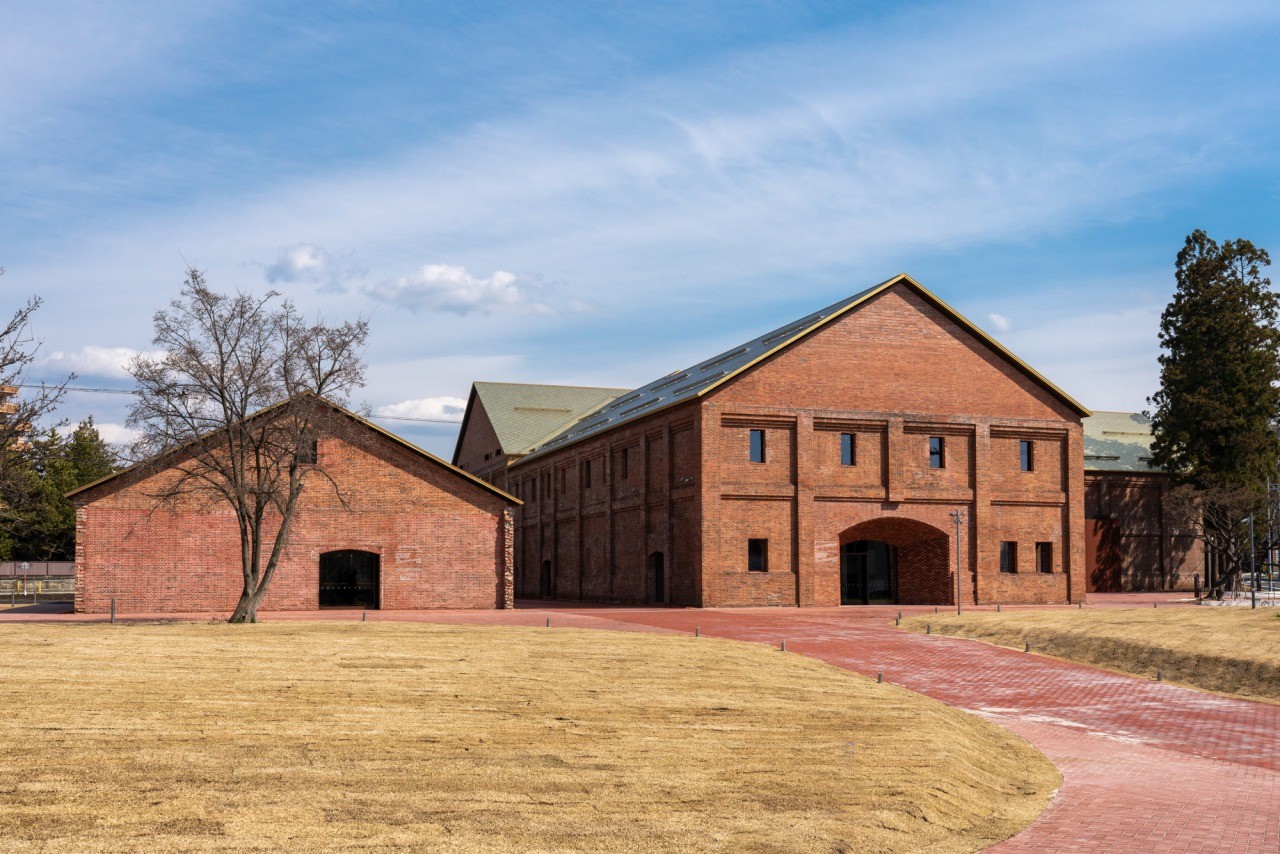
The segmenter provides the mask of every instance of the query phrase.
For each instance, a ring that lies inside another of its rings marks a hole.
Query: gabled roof
[[[1109,411],[1098,411],[1083,420],[1084,446],[1084,467],[1086,471],[1102,471],[1144,473],[1158,473],[1162,471],[1151,464],[1151,446],[1153,439],[1151,428],[1151,420],[1141,413]]]
[[[626,393],[628,389],[489,382],[474,382],[469,398],[453,459],[456,464],[475,404],[479,400],[497,436],[503,453],[509,456],[524,454],[537,443],[558,432],[567,425]]]
[[[894,277],[686,369],[672,373],[613,400],[537,445],[529,454],[534,455],[580,440],[676,404],[703,397],[760,362],[847,314],[893,286],[900,285],[910,288],[1080,415],[1090,415],[1088,410],[935,295],[905,273]]]
[[[306,397],[349,419],[364,428],[396,444],[418,456],[455,474],[513,504],[524,504],[521,500],[485,481],[455,466],[347,409],[327,399],[309,392],[304,392],[297,397]],[[193,443],[189,442],[179,448],[165,452],[70,491],[64,495],[69,499],[137,471],[169,456],[176,455]],[[265,417],[295,398],[291,398],[261,409],[248,417],[246,421]]]

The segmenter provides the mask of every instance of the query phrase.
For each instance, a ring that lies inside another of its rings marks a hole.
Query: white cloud
[[[461,422],[466,406],[466,399],[449,396],[436,397],[402,401],[398,403],[378,407],[377,416],[389,417],[414,418]]]
[[[320,247],[314,244],[300,243],[288,248],[282,252],[275,262],[265,267],[265,277],[269,283],[302,281],[311,282],[322,282],[329,273],[330,265],[329,255]]]
[[[164,353],[160,351],[141,351],[127,347],[105,347],[94,345],[85,345],[76,351],[54,351],[43,362],[59,371],[70,371],[78,374],[99,377],[124,379],[130,377],[127,368],[134,358],[141,356],[154,359]]]
[[[118,445],[129,444],[136,440],[139,435],[137,431],[117,423],[106,422],[108,423],[96,423],[95,426],[100,436],[108,443]]]
[[[1013,327],[1012,321],[1005,315],[998,313],[992,313],[988,315],[988,320],[991,326],[997,331],[1004,333],[1011,331]]]
[[[446,311],[463,315],[473,312],[539,314],[549,313],[549,307],[532,299],[527,289],[513,273],[499,270],[486,277],[473,275],[462,265],[428,264],[413,274],[365,288],[365,292],[378,300],[396,304],[411,311],[426,310]]]

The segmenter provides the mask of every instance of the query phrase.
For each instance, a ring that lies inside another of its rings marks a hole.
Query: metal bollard
[[[997,613],[1001,613],[1001,604],[999,603],[997,603]]]
[[[926,633],[927,635],[931,634],[931,624],[927,622],[926,627]]]
[[[786,641],[782,639],[781,644],[780,651],[782,652],[786,652]]]
[[[1163,681],[1163,673],[1162,669],[1158,669],[1156,676],[1156,681],[1161,682]]]
[[[551,618],[547,616],[546,621],[546,627],[549,628],[551,627]]]
[[[361,621],[366,621],[366,616],[367,612],[363,610],[362,609],[362,614]]]
[[[877,673],[877,683],[879,684],[883,683],[883,673],[882,671]]]
[[[700,637],[700,627],[695,627],[695,637]]]
[[[935,614],[938,614],[939,612],[938,606],[935,606]]]
[[[1153,609],[1154,609],[1158,608],[1158,604],[1157,602],[1153,602]]]
[[[114,623],[115,621],[116,605],[115,600],[113,597],[110,602],[110,623]]]
[[[1031,648],[1028,640],[1027,642],[1025,642],[1024,652],[1025,652],[1029,653]]]
[[[1194,576],[1194,594],[1198,604],[1201,597],[1201,591],[1200,576],[1198,572]]]

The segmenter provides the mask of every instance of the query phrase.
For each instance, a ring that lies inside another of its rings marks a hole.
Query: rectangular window
[[[1017,566],[1017,543],[1013,541],[1003,541],[1000,547],[1000,571],[1003,573],[1015,573],[1018,571]]]
[[[582,462],[581,475],[582,487],[585,489],[590,489],[592,484],[591,460],[587,460]]]
[[[1033,454],[1033,442],[1026,440],[1021,440],[1019,444],[1020,448],[1020,467],[1021,471],[1028,472],[1032,471],[1034,463]]]
[[[1053,573],[1053,546],[1052,542],[1039,542],[1036,544],[1037,562],[1037,568],[1040,573]]]
[[[559,471],[559,490],[561,494],[566,493],[566,473],[567,469],[561,468]]]
[[[750,461],[754,463],[765,463],[765,431],[762,429],[752,429],[750,432]]]
[[[842,433],[840,437],[840,443],[841,465],[846,466],[856,466],[856,438],[855,434],[847,433]]]
[[[945,442],[944,437],[935,436],[929,438],[929,463],[931,468],[936,469],[941,469],[945,467]]]
[[[768,539],[748,539],[748,570],[754,572],[768,572]]]
[[[318,441],[316,436],[312,435],[304,435],[300,440],[297,457],[298,463],[302,465],[314,465],[318,463]]]
[[[629,460],[628,449],[623,448],[620,452],[619,457],[619,480],[627,480],[629,475]]]

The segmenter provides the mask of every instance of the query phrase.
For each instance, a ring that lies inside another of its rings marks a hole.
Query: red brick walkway
[[[1023,833],[991,850],[1002,852],[1089,851],[1153,851],[1280,852],[1280,706],[1249,702],[1116,674],[976,642],[908,633],[891,627],[896,608],[694,610],[557,606],[504,612],[369,612],[369,618],[457,623],[546,625],[646,631],[678,631],[751,641],[787,642],[788,651],[812,656],[869,676],[883,671],[884,678],[1000,723],[1029,740],[1061,769],[1065,783],[1047,811]],[[267,619],[361,619],[358,610],[264,615]],[[0,621],[103,618],[9,612]],[[1134,603],[1134,599],[1091,598],[1091,606]],[[1166,594],[1144,600],[1173,604]],[[906,613],[926,613],[932,609],[901,608]]]

